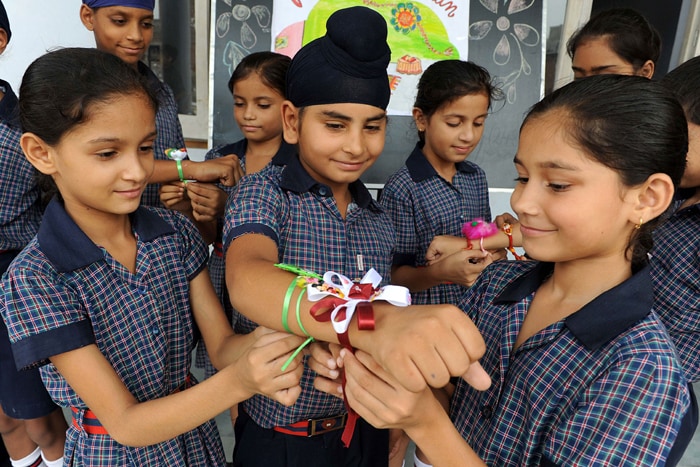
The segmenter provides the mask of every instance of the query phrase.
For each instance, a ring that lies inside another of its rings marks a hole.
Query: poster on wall
[[[390,115],[410,115],[415,96],[416,87],[422,71],[435,61],[447,59],[468,59],[469,29],[464,26],[469,24],[469,2],[459,2],[432,0],[403,2],[360,0],[274,0],[271,29],[273,51],[292,57],[305,44],[325,34],[326,19],[336,10],[354,6],[366,6],[378,12],[386,19],[388,30],[388,42],[393,54],[388,68],[389,81],[392,93],[388,109]]]

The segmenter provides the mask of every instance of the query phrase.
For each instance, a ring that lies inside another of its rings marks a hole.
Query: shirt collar
[[[647,316],[652,308],[653,302],[653,287],[648,267],[645,267],[624,282],[600,295],[573,314],[564,319],[565,324],[572,334],[590,350],[596,350]],[[507,286],[494,300],[494,304],[501,304],[519,301],[534,292],[551,273],[553,269],[553,263],[540,263],[532,269]]]
[[[16,95],[7,81],[0,80],[0,87],[4,88],[4,96],[0,102],[0,121],[6,122],[7,124],[19,127],[18,114],[18,100]]]
[[[310,176],[301,164],[298,157],[292,157],[287,158],[287,165],[283,168],[281,176],[280,187],[285,190],[297,193],[303,193],[310,192],[323,197],[333,197],[332,190],[326,185],[318,182]],[[368,208],[374,204],[371,195],[363,183],[359,180],[349,183],[349,190],[355,203],[362,208]]]
[[[63,203],[55,198],[47,205],[37,236],[40,249],[59,272],[66,272],[78,269],[103,259],[104,255],[102,251],[75,223],[66,212]],[[161,236],[175,233],[173,227],[155,213],[140,206],[131,216],[133,229],[137,234],[140,241],[149,242]]]
[[[406,161],[406,166],[411,177],[414,182],[418,183],[434,176],[438,176],[437,172],[426,158],[422,150],[424,146],[424,142],[418,142]],[[477,172],[475,168],[469,164],[467,164],[466,160],[455,164],[458,171],[466,173],[472,173]]]

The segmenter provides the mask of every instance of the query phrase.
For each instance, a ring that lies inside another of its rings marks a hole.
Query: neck
[[[278,151],[282,142],[282,136],[280,135],[269,140],[256,142],[248,140],[246,151],[246,174],[249,174],[257,172],[267,165],[272,159]]]
[[[680,208],[684,208],[700,203],[700,188],[696,188],[695,192],[684,201],[680,207]]]
[[[95,244],[100,245],[108,249],[107,246],[117,241],[129,238],[133,238],[134,235],[132,231],[131,220],[128,214],[111,214],[98,212],[94,210],[82,208],[75,208],[66,203],[65,208],[67,213],[78,226]]]

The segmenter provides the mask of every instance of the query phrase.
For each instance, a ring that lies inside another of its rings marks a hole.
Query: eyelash
[[[564,184],[560,184],[548,183],[546,186],[551,189],[555,192],[562,192],[567,190],[570,186],[571,185]],[[525,177],[518,177],[513,180],[517,183],[524,184],[526,184],[529,180],[529,178]]]

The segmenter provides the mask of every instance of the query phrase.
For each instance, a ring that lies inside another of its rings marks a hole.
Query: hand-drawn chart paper
[[[415,97],[416,87],[422,71],[435,61],[447,59],[467,59],[469,39],[469,1],[424,0],[420,1],[324,0],[274,0],[271,32],[274,51],[293,57],[302,46],[325,33],[325,21],[334,11],[353,6],[366,6],[380,13],[387,20],[388,42],[392,52],[391,61],[388,68],[389,80],[392,91],[388,112],[393,115],[410,115]]]

